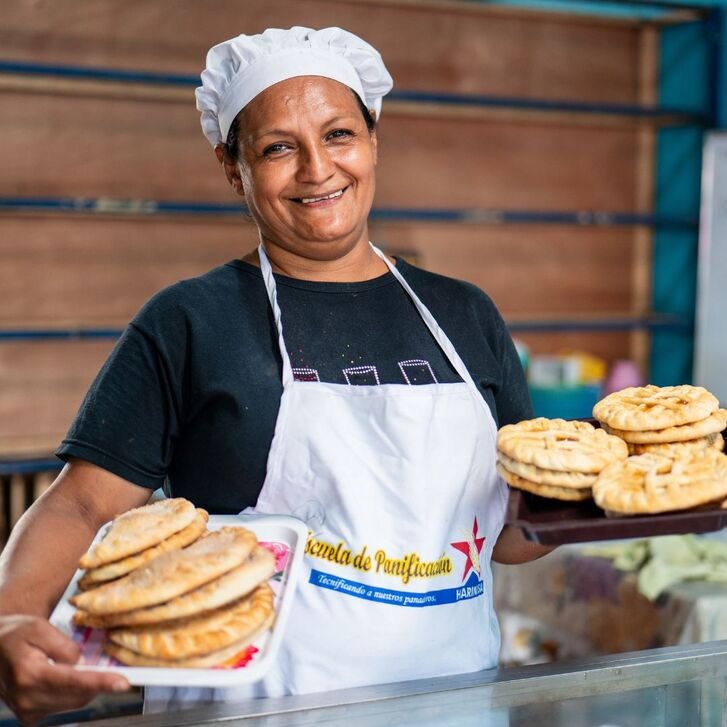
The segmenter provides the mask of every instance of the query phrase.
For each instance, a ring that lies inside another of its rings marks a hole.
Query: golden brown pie
[[[105,615],[94,615],[78,609],[73,616],[73,625],[96,628],[108,628],[126,625],[152,624],[190,616],[222,606],[246,595],[260,584],[265,582],[275,573],[275,558],[267,549],[258,545],[247,560],[241,565],[207,584],[163,604],[137,610]]]
[[[129,557],[86,571],[79,585],[83,591],[100,584],[119,578],[144,565],[165,552],[170,552],[188,546],[199,538],[206,529],[209,514],[204,510],[197,507],[197,517],[190,525],[162,541],[158,544]]]
[[[166,602],[203,585],[239,566],[245,561],[257,543],[255,534],[242,527],[229,526],[213,532],[184,549],[174,551],[160,555],[147,565],[113,582],[73,596],[70,600],[73,605],[92,614],[107,614],[138,609]]]
[[[692,423],[669,427],[658,430],[622,430],[614,429],[607,424],[602,423],[603,429],[611,434],[620,438],[629,443],[640,444],[668,443],[673,442],[688,441],[720,432],[727,426],[727,409],[718,409],[706,418]]]
[[[275,616],[272,612],[266,622],[254,633],[220,650],[201,656],[175,660],[169,660],[153,657],[143,656],[111,642],[105,644],[104,649],[108,654],[122,663],[129,666],[171,668],[208,668],[222,665],[243,652],[254,642],[258,640],[274,623]]]
[[[629,455],[626,444],[618,438],[610,435],[586,422],[557,419],[549,419],[541,417],[502,427],[497,435],[497,446],[500,451],[513,460],[545,469],[586,473],[598,473],[609,463],[624,459]]]
[[[593,416],[613,430],[635,431],[660,430],[692,423],[705,419],[719,409],[719,403],[716,397],[702,387],[686,385],[660,387],[652,385],[641,387],[630,387],[610,394],[596,404],[593,410]],[[698,434],[691,437],[702,436]]]
[[[130,510],[115,518],[102,540],[91,546],[88,552],[81,557],[79,564],[82,569],[96,568],[109,563],[120,560],[154,546],[190,525],[198,517],[193,504],[184,498],[173,498],[156,501],[150,504]]]
[[[543,469],[534,465],[520,462],[509,457],[502,452],[498,452],[498,460],[504,469],[533,483],[559,487],[582,488],[590,488],[597,478],[596,474],[578,472]]]
[[[273,612],[273,592],[267,584],[263,584],[247,596],[212,611],[175,621],[146,626],[126,627],[110,630],[108,636],[112,642],[143,656],[171,660],[188,658],[212,653],[248,637],[262,627]]]
[[[561,487],[536,483],[528,480],[508,471],[498,462],[497,470],[501,477],[511,486],[517,489],[524,490],[543,497],[548,498],[569,501],[583,501],[591,498],[591,488],[585,488]]]
[[[615,463],[604,469],[593,487],[594,500],[603,510],[629,515],[665,512],[692,508],[727,497],[727,456],[712,448],[688,453],[676,458],[653,454],[647,454],[629,457],[625,462]]]

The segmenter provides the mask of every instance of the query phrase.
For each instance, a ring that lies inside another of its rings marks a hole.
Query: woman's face
[[[256,97],[240,114],[240,154],[238,170],[242,184],[242,193],[264,240],[274,243],[292,253],[309,259],[332,260],[344,255],[360,243],[368,241],[367,219],[373,200],[375,186],[376,136],[369,131],[353,93],[343,84],[321,77],[306,76],[286,80],[272,86]]]

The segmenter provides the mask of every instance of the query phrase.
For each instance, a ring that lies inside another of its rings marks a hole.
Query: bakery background
[[[726,401],[727,389],[719,377],[727,366],[722,280],[727,272],[727,229],[724,206],[727,103],[723,85],[727,68],[726,23],[720,3],[631,0],[305,0],[193,2],[189,0],[14,0],[4,5],[0,31],[0,148],[4,173],[0,182],[0,472],[3,536],[58,470],[52,455],[89,384],[128,320],[155,290],[238,256],[256,243],[254,228],[245,222],[201,131],[192,95],[207,47],[239,29],[254,33],[268,27],[341,25],[370,40],[381,52],[396,82],[381,119],[378,187],[370,234],[382,247],[437,272],[469,280],[491,294],[519,342],[539,415],[585,417],[603,390],[648,381],[656,384],[703,383]],[[704,600],[698,587],[649,599],[639,591],[639,571],[623,572],[601,557],[597,566],[610,574],[594,581],[592,556],[566,550],[547,560],[499,572],[507,661],[522,662],[720,638],[716,607],[707,633]],[[727,598],[723,586],[711,586],[710,597]],[[703,553],[689,552],[703,566]],[[526,585],[545,584],[537,593]]]

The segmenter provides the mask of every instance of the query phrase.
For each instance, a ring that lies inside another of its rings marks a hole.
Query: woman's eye
[[[263,150],[263,155],[271,155],[283,152],[289,147],[283,143],[277,143],[271,145],[267,147]]]
[[[348,130],[344,129],[336,129],[328,134],[328,139],[339,139],[348,137],[352,136],[352,132]]]

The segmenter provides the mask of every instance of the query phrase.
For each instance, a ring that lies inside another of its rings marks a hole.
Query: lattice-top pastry
[[[593,416],[613,429],[629,431],[659,430],[700,421],[708,417],[719,409],[719,403],[716,397],[702,387],[686,385],[659,387],[652,385],[641,387],[630,387],[610,394],[595,405],[593,411]]]
[[[727,495],[727,456],[712,447],[698,452],[685,453],[677,459],[655,454],[647,454],[629,457],[626,461],[612,464],[605,468],[593,486],[593,496],[596,503],[605,510],[626,515],[647,514],[687,509],[724,499]]]
[[[586,422],[557,419],[549,419],[541,417],[502,427],[498,432],[497,443],[498,449],[513,460],[551,470],[591,473],[598,473],[609,463],[625,459],[628,455],[627,445],[622,440],[594,427]]]

